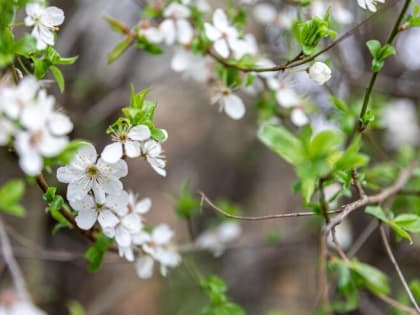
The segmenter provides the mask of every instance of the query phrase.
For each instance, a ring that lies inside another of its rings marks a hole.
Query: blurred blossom
[[[189,44],[193,37],[193,29],[188,19],[190,16],[190,9],[185,6],[175,2],[173,2],[164,10],[164,14],[165,20],[160,24],[159,28],[163,36],[164,40],[167,45],[171,45],[177,42],[181,44]]]
[[[409,145],[414,146],[419,145],[420,141],[419,142],[420,129],[416,111],[416,106],[410,99],[400,99],[392,102],[383,110],[381,119],[384,127],[386,128],[386,140],[389,146],[393,148],[398,148],[404,145]]]
[[[372,12],[376,12],[377,8],[376,7],[378,3],[385,3],[385,0],[357,0],[359,6],[363,8],[363,9],[367,9]]]
[[[183,47],[178,47],[175,52],[171,61],[171,69],[176,72],[182,72],[183,77],[187,79],[191,79],[195,81],[204,83],[209,79],[210,75],[210,71],[208,66],[209,60],[205,57],[201,55],[193,54],[190,50]]]
[[[328,81],[331,77],[332,72],[331,70],[325,63],[321,62],[316,62],[310,66],[308,71],[309,75],[310,78],[316,83],[320,85],[322,85]]]
[[[242,99],[232,92],[230,89],[221,87],[212,97],[211,100],[211,104],[219,103],[219,111],[223,111],[231,118],[235,120],[241,119],[245,115],[246,109]]]
[[[261,24],[268,25],[275,25],[285,29],[291,29],[293,22],[293,16],[290,11],[285,10],[278,12],[276,8],[272,4],[266,3],[259,3],[255,5],[253,11],[253,15],[256,21]]]
[[[23,300],[19,300],[15,291],[11,290],[5,290],[0,293],[0,315],[46,315],[48,314],[38,308],[29,301]]]
[[[197,237],[195,242],[196,246],[202,249],[208,250],[212,252],[215,257],[219,256],[223,254],[228,244],[236,239],[240,236],[241,232],[241,227],[239,223],[230,221],[222,223],[216,227],[205,231]]]
[[[397,58],[406,68],[414,71],[420,69],[420,28],[416,27],[412,27],[403,32],[398,36],[398,40],[397,44],[398,50]]]
[[[335,236],[338,243],[340,245],[343,250],[345,250],[349,249],[352,244],[353,238],[351,227],[348,221],[346,220],[345,220],[335,227]],[[328,247],[335,248],[335,244],[334,244],[331,232],[329,233],[327,240]]]
[[[318,17],[323,18],[325,15],[329,7],[331,7],[331,15],[338,23],[343,24],[348,24],[352,23],[354,19],[353,14],[351,11],[345,8],[340,0],[336,0],[328,2],[321,0],[316,0],[311,3],[311,14]]]

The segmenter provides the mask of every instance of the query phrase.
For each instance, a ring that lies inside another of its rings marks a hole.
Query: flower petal
[[[132,140],[140,141],[144,141],[150,138],[151,136],[151,132],[148,126],[144,125],[139,125],[130,129],[130,130],[128,133],[128,137]]]
[[[146,255],[137,259],[136,264],[136,271],[139,278],[146,279],[151,278],[153,274],[153,269],[154,261],[152,257]]]
[[[245,106],[243,102],[237,95],[233,94],[228,94],[230,95],[225,96],[223,100],[224,100],[224,110],[228,116],[229,116],[233,119],[237,120],[242,118],[245,114]]]
[[[120,160],[123,155],[122,143],[118,142],[114,142],[114,143],[107,145],[104,149],[101,154],[101,160],[102,158],[105,162],[113,164]]]
[[[85,210],[78,212],[78,214],[75,219],[75,220],[77,224],[81,229],[88,230],[93,227],[95,223],[97,218],[97,214],[95,210]]]

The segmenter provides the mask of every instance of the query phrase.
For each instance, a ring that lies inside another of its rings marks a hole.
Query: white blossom
[[[9,120],[5,117],[0,114],[0,145],[6,145],[14,134],[16,129],[15,125]]]
[[[128,194],[122,190],[118,195],[108,195],[100,204],[92,195],[86,195],[82,200],[71,199],[70,204],[73,209],[78,212],[75,220],[77,224],[81,229],[88,230],[98,221],[100,225],[105,232],[107,228],[113,228],[119,224],[121,219],[120,218],[127,210],[128,198]],[[113,237],[118,235],[111,236],[105,233],[107,236]]]
[[[321,62],[316,62],[310,66],[308,71],[309,75],[310,78],[316,83],[320,85],[322,85],[328,81],[331,77],[332,72],[331,70],[325,63]]]
[[[204,24],[206,36],[213,42],[213,47],[215,50],[221,57],[225,58],[229,57],[230,53],[230,49],[237,50],[241,47],[237,47],[239,34],[235,27],[231,26],[224,11],[219,8],[215,10],[213,17],[213,24],[207,23]]]
[[[226,248],[227,244],[233,241],[238,238],[241,233],[241,226],[236,222],[224,222],[214,228],[207,230],[198,236],[195,242],[197,247],[211,251],[215,255],[213,256],[218,256],[222,255]]]
[[[351,227],[348,221],[346,220],[345,220],[335,227],[335,237],[337,242],[343,250],[345,250],[349,249],[352,244],[353,238]],[[333,240],[332,233],[330,232],[327,238],[327,243],[329,247],[334,248],[335,248],[335,245]]]
[[[141,152],[140,147],[140,142],[147,140],[151,137],[151,133],[149,127],[145,125],[139,125],[131,128],[127,128],[117,131],[112,135],[112,139],[114,143],[107,145],[101,153],[101,157],[105,162],[110,163],[115,163],[121,159],[124,154],[130,158],[135,158],[139,156]]]
[[[54,6],[48,7],[44,7],[37,3],[31,3],[26,6],[26,16],[24,21],[26,26],[33,26],[32,35],[36,38],[37,42],[37,49],[41,50],[45,49],[49,45],[54,45],[54,33],[57,29],[57,26],[61,25],[64,21],[64,12],[60,9]]]
[[[140,36],[144,36],[149,42],[157,44],[157,43],[161,43],[163,41],[164,37],[160,29],[156,27],[151,26],[149,22],[150,21],[141,21],[138,26],[138,35]]]
[[[198,82],[205,82],[209,79],[210,75],[210,71],[208,65],[208,59],[200,55],[194,54],[188,49],[182,47],[177,48],[171,61],[171,69],[176,72],[182,72],[184,78],[188,79],[190,78]]]
[[[161,145],[160,143],[152,139],[146,141],[141,144],[141,154],[148,162],[153,169],[160,175],[166,177],[166,172],[165,168],[166,166],[166,162]]]
[[[179,254],[170,242],[173,236],[172,230],[166,224],[160,224],[154,228],[152,232],[148,234],[148,238],[142,247],[145,253],[146,254],[139,257],[136,262],[136,269],[137,273],[140,278],[150,278],[153,273],[154,261],[160,262],[160,271],[163,276],[166,276],[168,267],[172,268],[177,266],[180,262],[181,258]]]
[[[181,4],[173,2],[164,10],[163,16],[164,14],[165,20],[160,24],[159,28],[163,36],[164,40],[167,45],[171,45],[177,42],[181,44],[188,44],[192,41],[193,35],[193,29],[188,19],[191,15],[189,8]]]
[[[104,234],[111,238],[115,238],[119,248],[121,247],[123,255],[127,256],[128,250],[133,244],[133,239],[137,245],[141,245],[140,239],[144,236],[139,234],[146,233],[142,231],[143,227],[143,214],[149,211],[151,205],[151,201],[148,197],[136,202],[134,194],[130,193],[128,197],[128,203],[125,210],[119,216],[119,221],[116,225],[108,227],[104,229]]]
[[[372,12],[376,12],[377,8],[376,7],[378,3],[385,3],[385,0],[357,0],[357,2],[360,7],[364,9],[367,9]]]
[[[247,34],[243,37],[245,38],[232,39],[232,50],[235,57],[235,58],[239,59],[243,57],[244,55],[249,54],[249,55],[254,56],[258,53],[258,48],[257,43],[255,37],[251,34]]]
[[[0,303],[0,315],[46,315],[47,313],[40,309],[28,301],[17,301],[11,305],[1,305]]]
[[[291,111],[291,115],[290,118],[293,124],[299,127],[306,125],[308,122],[309,124],[309,119],[304,110],[300,107],[296,107]]]
[[[101,159],[98,159],[96,151],[93,145],[89,144],[85,144],[77,153],[69,165],[57,169],[57,177],[60,182],[69,184],[67,190],[67,198],[70,200],[80,200],[86,197],[89,191],[93,191],[96,201],[101,204],[105,199],[105,193],[112,195],[119,195],[122,191],[122,184],[119,179],[127,175],[127,165],[125,161],[121,160],[112,164],[106,162]]]
[[[282,28],[289,29],[293,26],[293,17],[292,12],[285,11],[279,12],[276,9],[272,4],[266,3],[257,3],[253,10],[253,15],[256,21],[261,24],[268,25],[274,25],[278,26]]]
[[[0,110],[3,111],[6,116],[11,119],[19,119],[22,112],[27,106],[31,105],[35,101],[35,97],[39,89],[39,85],[35,78],[31,76],[26,76],[15,86],[5,86],[0,88]]]
[[[398,148],[404,145],[416,146],[420,144],[419,136],[420,134],[420,128],[416,112],[416,105],[411,100],[405,99],[400,99],[392,102],[383,110],[381,118],[383,126],[386,128],[386,140],[390,147],[394,148]]]
[[[246,109],[242,99],[235,94],[227,88],[222,88],[212,97],[211,102],[212,104],[219,103],[219,111],[223,111],[230,117],[235,120],[241,119],[245,115]]]

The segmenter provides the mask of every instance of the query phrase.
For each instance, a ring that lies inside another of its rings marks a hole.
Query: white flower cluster
[[[364,9],[367,9],[372,12],[376,12],[377,8],[376,7],[378,3],[385,3],[385,0],[357,0],[358,5]]]
[[[8,85],[0,86],[0,145],[6,145],[12,140],[14,140],[14,145],[19,156],[19,164],[25,173],[32,176],[38,175],[43,170],[43,157],[47,158],[57,156],[67,145],[69,141],[67,135],[73,130],[73,125],[70,119],[64,114],[55,109],[55,98],[47,94],[45,90],[40,88],[39,82],[32,77],[28,76],[22,79],[17,85]]]
[[[20,302],[16,302],[11,305],[0,305],[0,315],[45,315],[47,314],[43,311],[39,309],[32,304],[28,302],[24,301],[18,301]]]
[[[144,126],[137,126],[127,132],[127,141],[111,144],[109,148],[104,150],[105,155],[113,159],[113,163],[106,161],[103,155],[99,157],[93,145],[87,144],[80,148],[69,165],[57,169],[57,177],[60,182],[67,183],[67,198],[73,209],[77,211],[76,222],[81,229],[90,230],[97,222],[106,236],[114,239],[119,249],[120,256],[130,261],[137,259],[137,267],[139,276],[143,278],[151,277],[154,261],[160,262],[161,272],[164,276],[168,267],[174,267],[178,265],[181,259],[171,241],[173,233],[166,225],[159,225],[150,232],[145,225],[143,215],[148,212],[151,206],[151,201],[147,198],[137,202],[134,195],[123,190],[123,185],[120,180],[128,174],[127,163],[121,159],[123,152],[134,156],[143,152],[156,150],[155,146],[160,144],[155,141],[148,139]],[[143,140],[143,144],[136,142]],[[116,153],[120,155],[115,159]],[[149,158],[153,158],[152,154]]]
[[[106,146],[102,152],[101,157],[105,162],[112,164],[122,160],[120,159],[124,156],[131,158],[135,158],[141,156],[145,158],[153,169],[161,176],[166,176],[166,162],[161,144],[152,138],[150,128],[144,124],[132,127],[124,127],[123,129],[115,131],[112,136],[113,143]],[[166,131],[162,131],[165,133],[165,137],[164,142],[167,138],[167,134]]]
[[[32,34],[35,38],[37,42],[36,45],[37,49],[42,50],[46,49],[48,45],[53,46],[55,42],[54,33],[59,28],[56,28],[64,22],[64,12],[59,8],[53,6],[49,7],[44,7],[38,3],[31,3],[26,6],[26,15],[24,22],[26,26],[33,27]]]
[[[239,223],[231,221],[226,221],[217,226],[209,229],[200,234],[195,241],[196,246],[201,249],[209,250],[217,257],[223,254],[226,249],[227,245],[239,237],[241,233],[241,227]]]

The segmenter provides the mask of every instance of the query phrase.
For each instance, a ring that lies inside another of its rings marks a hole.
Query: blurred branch
[[[411,302],[415,308],[418,314],[420,314],[420,308],[407,282],[404,276],[394,255],[386,235],[385,230],[383,225],[381,223],[380,228],[380,233],[386,250],[391,262],[393,265],[396,271],[405,290],[408,295]]]
[[[245,221],[260,221],[278,219],[294,217],[311,216],[318,215],[312,211],[302,212],[284,213],[271,215],[257,216],[244,216],[234,215],[229,213],[217,206],[202,192],[200,192],[202,203],[205,201],[212,209],[219,213],[228,218],[240,220]],[[341,212],[341,210],[332,211],[328,212],[330,214],[335,214]]]
[[[19,299],[26,301],[30,301],[30,296],[27,289],[23,274],[13,254],[12,247],[9,239],[2,219],[0,217],[0,239],[1,249],[2,255],[7,266],[10,272],[15,289]]]

